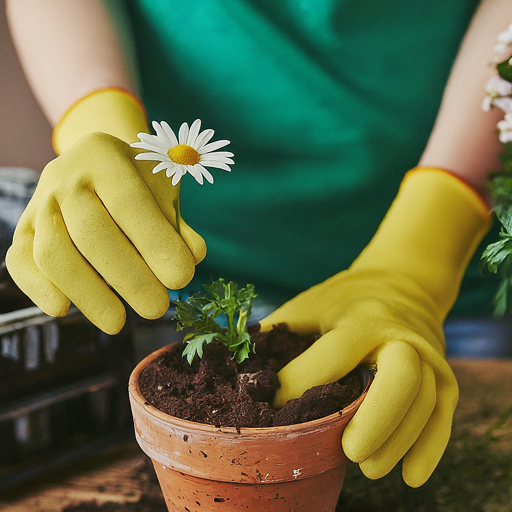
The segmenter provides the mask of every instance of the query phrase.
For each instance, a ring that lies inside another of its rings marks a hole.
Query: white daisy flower
[[[134,158],[138,160],[160,161],[151,171],[155,174],[165,169],[167,178],[172,176],[172,185],[176,186],[180,180],[187,172],[191,174],[199,184],[203,185],[203,176],[209,183],[213,183],[213,177],[206,167],[219,168],[231,173],[230,165],[234,164],[233,153],[225,151],[220,152],[215,151],[231,143],[227,139],[209,143],[215,132],[210,129],[200,132],[201,121],[197,119],[189,127],[186,122],[181,125],[177,138],[170,126],[164,120],[160,123],[153,121],[152,125],[157,135],[151,135],[143,132],[136,134],[141,142],[132,143],[131,147],[147,150],[149,152],[139,153]]]
[[[500,121],[497,125],[499,132],[499,138],[502,143],[512,142],[512,114],[506,114],[504,120]]]

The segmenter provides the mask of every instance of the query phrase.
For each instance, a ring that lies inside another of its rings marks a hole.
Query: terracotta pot
[[[179,343],[152,353],[137,365],[130,378],[129,393],[137,441],[144,452],[152,459],[169,511],[177,512],[248,510],[270,512],[327,512],[334,511],[341,489],[348,460],[341,447],[342,432],[365,397],[373,372],[363,368],[364,393],[341,412],[320,419],[296,425],[264,428],[242,428],[239,432],[233,427],[220,427],[188,421],[165,414],[146,402],[140,391],[138,381],[142,370],[165,351],[182,349]]]

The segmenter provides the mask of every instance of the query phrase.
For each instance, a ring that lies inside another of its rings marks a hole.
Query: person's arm
[[[132,47],[127,31],[122,29],[124,24],[117,19],[123,15],[116,0],[7,0],[7,12],[9,25],[14,43],[27,78],[35,95],[50,123],[54,126],[71,105],[91,92],[107,87],[119,87],[136,93]]]
[[[500,169],[501,165],[498,156],[503,148],[496,135],[496,124],[504,114],[499,109],[483,112],[481,105],[484,95],[484,86],[489,77],[496,73],[495,68],[491,63],[493,58],[492,50],[496,43],[497,35],[512,22],[512,2],[505,0],[484,0],[475,15],[463,41],[444,93],[440,110],[433,130],[426,148],[419,162],[420,166],[443,168],[460,176],[478,191],[482,196],[487,197],[485,183],[490,172]]]

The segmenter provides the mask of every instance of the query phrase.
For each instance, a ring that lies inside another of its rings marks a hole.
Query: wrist
[[[486,188],[485,183],[477,183],[458,173],[443,167],[437,167],[420,164],[416,167],[412,168],[404,177],[404,181],[409,174],[416,171],[427,170],[438,171],[446,173],[453,177],[472,191],[476,197],[476,198],[480,200],[485,210],[492,210],[492,202],[490,196],[489,190]]]
[[[142,103],[134,94],[127,90],[119,88],[108,87],[94,91],[79,100],[69,108],[56,124],[53,133],[52,141],[55,152],[60,154],[85,135],[94,132],[104,132],[114,136],[128,143],[137,141],[137,133],[144,131],[149,131],[146,112]]]
[[[396,198],[373,239],[353,265],[358,268],[381,268],[404,275],[419,284],[432,298],[437,305],[441,316],[446,315],[456,298],[464,272],[479,243],[490,227],[491,219],[489,208],[478,193],[458,177],[441,169],[420,167],[412,170],[406,174]]]

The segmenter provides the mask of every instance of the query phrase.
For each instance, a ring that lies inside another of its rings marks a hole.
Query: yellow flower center
[[[186,144],[180,144],[170,149],[167,154],[172,161],[177,164],[184,165],[194,165],[200,162],[200,156],[198,152],[192,147]]]

